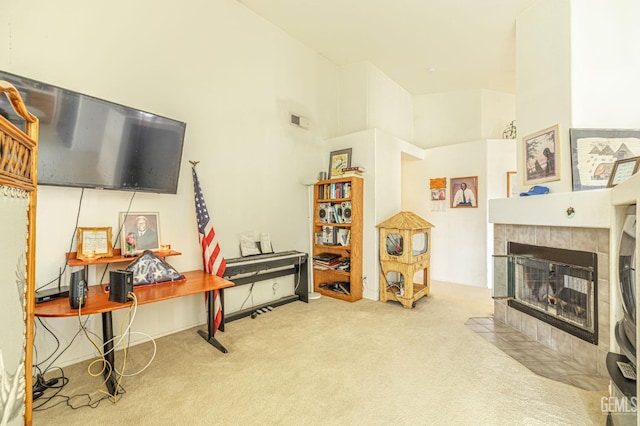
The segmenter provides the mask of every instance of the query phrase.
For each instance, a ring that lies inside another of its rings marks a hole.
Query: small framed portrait
[[[123,256],[131,256],[136,255],[146,250],[156,251],[160,249],[160,245],[161,239],[160,235],[159,212],[120,212],[121,239],[121,248]]]
[[[524,166],[524,184],[527,185],[559,180],[560,179],[559,145],[559,126],[556,125],[527,136],[523,138]]]
[[[633,157],[615,161],[607,186],[608,188],[613,187],[623,182],[629,178],[638,171],[640,161],[640,157]]]
[[[446,200],[446,188],[434,188],[430,190],[431,192],[431,200],[434,201],[441,201]]]
[[[344,149],[343,150],[333,151],[330,153],[330,157],[329,170],[328,175],[329,179],[333,178],[338,177],[343,174],[342,169],[344,168],[351,167],[352,148]]]
[[[478,176],[472,176],[468,177],[451,178],[451,185],[450,183],[451,191],[450,196],[451,204],[451,208],[478,208]]]
[[[77,259],[88,260],[113,256],[112,239],[112,227],[79,227],[77,230],[77,235],[78,239],[77,244],[77,251],[76,255]]]

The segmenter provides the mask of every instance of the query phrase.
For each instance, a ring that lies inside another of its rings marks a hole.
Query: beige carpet
[[[255,319],[245,318],[229,323],[218,338],[230,351],[224,355],[208,344],[192,329],[159,339],[156,359],[143,374],[123,379],[126,392],[115,404],[105,399],[95,408],[71,409],[64,403],[33,415],[35,425],[410,425],[562,425],[606,424],[600,409],[601,392],[591,392],[538,376],[465,326],[467,318],[492,315],[492,304],[488,290],[435,282],[430,298],[422,298],[411,311],[397,304],[362,300],[352,304],[325,297],[307,303],[297,302],[282,306]],[[70,381],[61,394],[91,393],[94,400],[102,395],[95,390],[101,381],[86,374],[86,362],[63,369]],[[152,344],[146,343],[130,349],[127,367],[132,372],[147,363]],[[86,404],[86,398],[74,398],[72,405]]]

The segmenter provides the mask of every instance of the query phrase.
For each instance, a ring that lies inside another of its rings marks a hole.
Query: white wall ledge
[[[489,200],[489,223],[528,225],[574,227],[605,228],[611,227],[611,195],[612,189],[601,189],[595,190],[574,192],[552,193],[541,195],[495,199]],[[567,217],[566,210],[572,206],[576,213],[571,217]]]

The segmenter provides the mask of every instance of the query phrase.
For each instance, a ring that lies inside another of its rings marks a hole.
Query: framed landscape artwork
[[[523,137],[524,149],[524,183],[527,185],[559,180],[560,174],[559,149],[558,151],[559,139],[558,133],[559,129],[558,124],[525,137]]]
[[[616,161],[640,156],[640,129],[570,129],[571,156],[573,191],[600,189],[607,187]]]

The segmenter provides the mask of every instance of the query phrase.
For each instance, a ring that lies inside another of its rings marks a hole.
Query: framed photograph
[[[573,191],[579,191],[606,188],[609,183],[615,162],[619,160],[640,156],[640,129],[590,129],[578,128],[570,130],[571,158]]]
[[[146,250],[150,250],[155,251],[160,249],[160,237],[159,212],[120,212],[121,239],[121,248],[123,256],[130,256],[138,254]]]
[[[525,185],[534,184],[558,180],[560,179],[559,142],[559,126],[555,125],[525,137],[523,137],[524,167],[525,171],[524,180]]]
[[[336,177],[342,174],[342,168],[351,167],[352,148],[335,151],[331,151],[330,156],[329,170],[328,175],[329,179]]]
[[[506,179],[507,197],[509,198],[514,196],[517,195],[517,172],[515,171],[509,171],[507,172],[506,173]]]
[[[614,163],[612,172],[608,181],[607,187],[613,187],[623,182],[629,178],[637,172],[639,165],[640,161],[640,157],[633,157],[625,159],[621,160],[618,160]]]
[[[434,188],[430,190],[431,192],[431,200],[435,201],[439,201],[446,200],[446,188]]]
[[[451,208],[477,208],[478,195],[478,177],[476,176],[469,177],[451,178],[450,182],[451,192],[450,191]]]
[[[86,259],[94,259],[113,256],[112,237],[112,227],[79,227],[77,230],[77,235],[78,239],[77,244],[77,251],[76,255],[77,259],[85,260]]]

